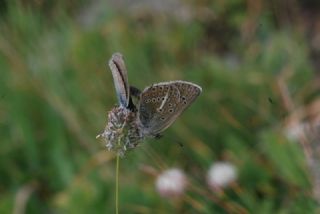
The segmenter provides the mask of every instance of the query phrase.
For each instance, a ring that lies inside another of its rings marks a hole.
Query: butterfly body
[[[134,148],[144,139],[150,137],[157,137],[174,122],[187,107],[189,107],[200,94],[202,90],[201,87],[193,83],[179,80],[166,82],[157,83],[145,88],[142,92],[134,87],[130,87],[128,83],[127,73],[123,59],[121,54],[117,53],[112,56],[109,62],[113,77],[116,91],[119,103],[119,106],[114,108],[109,112],[107,125],[103,133],[99,135],[105,139],[108,150],[113,150],[118,152],[122,156],[128,148]],[[136,97],[138,101],[136,105],[132,102],[132,96]]]

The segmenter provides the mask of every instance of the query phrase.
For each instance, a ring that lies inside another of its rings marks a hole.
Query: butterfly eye
[[[160,97],[158,97],[157,99],[158,103],[160,101]]]
[[[155,103],[156,102],[156,98],[152,98],[152,102]]]
[[[168,107],[172,107],[172,104],[171,103],[167,104],[170,106]]]
[[[163,112],[163,109],[158,109],[159,112]]]
[[[144,101],[146,102],[144,103],[148,103],[152,100],[148,99]]]
[[[165,97],[162,97],[161,100],[164,101],[165,99]]]
[[[173,113],[173,109],[169,109],[169,113]]]

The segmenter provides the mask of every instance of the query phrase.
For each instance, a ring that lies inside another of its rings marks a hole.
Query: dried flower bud
[[[187,184],[187,180],[185,174],[179,169],[174,169],[174,168],[165,171],[159,175],[156,181],[156,188],[160,195],[164,197],[175,197],[179,196],[183,194]]]
[[[108,115],[108,122],[104,131],[104,132],[96,137],[101,137],[105,140],[107,149],[110,151],[115,151],[118,155],[123,156],[127,150],[127,149],[131,149],[136,147],[142,138],[138,126],[136,122],[136,112],[133,112],[126,108],[119,106],[121,107],[116,107],[111,110]]]
[[[226,162],[217,162],[211,166],[208,172],[207,179],[208,185],[214,190],[215,190],[226,187],[237,179],[237,174],[236,167],[230,163]]]

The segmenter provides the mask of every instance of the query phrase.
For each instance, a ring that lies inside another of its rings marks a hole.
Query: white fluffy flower
[[[292,124],[285,128],[287,129],[283,130],[285,131],[286,138],[292,141],[297,141],[302,137],[305,135],[306,131],[308,131],[309,127],[309,124],[307,123],[295,123],[297,124]]]
[[[174,169],[169,169],[165,171],[159,175],[156,181],[156,188],[160,195],[164,197],[173,197],[178,196],[183,194],[187,184],[187,180],[185,175],[182,170],[173,168]]]
[[[214,190],[226,187],[231,183],[237,179],[237,171],[235,166],[230,163],[226,162],[216,162],[218,163],[214,163],[210,168],[208,172],[207,179],[208,185]]]

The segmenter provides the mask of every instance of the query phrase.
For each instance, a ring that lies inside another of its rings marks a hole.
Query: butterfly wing
[[[113,78],[117,96],[120,105],[126,107],[128,107],[130,94],[128,80],[127,70],[121,53],[116,53],[115,54],[114,53],[109,61],[109,66],[111,70]]]
[[[183,111],[194,102],[194,101],[200,94],[202,90],[200,86],[189,82],[183,81],[173,81],[169,82],[164,82],[156,84],[146,88],[140,95],[140,100],[138,108],[140,122],[144,128],[145,135],[156,135],[160,133],[170,126]]]

